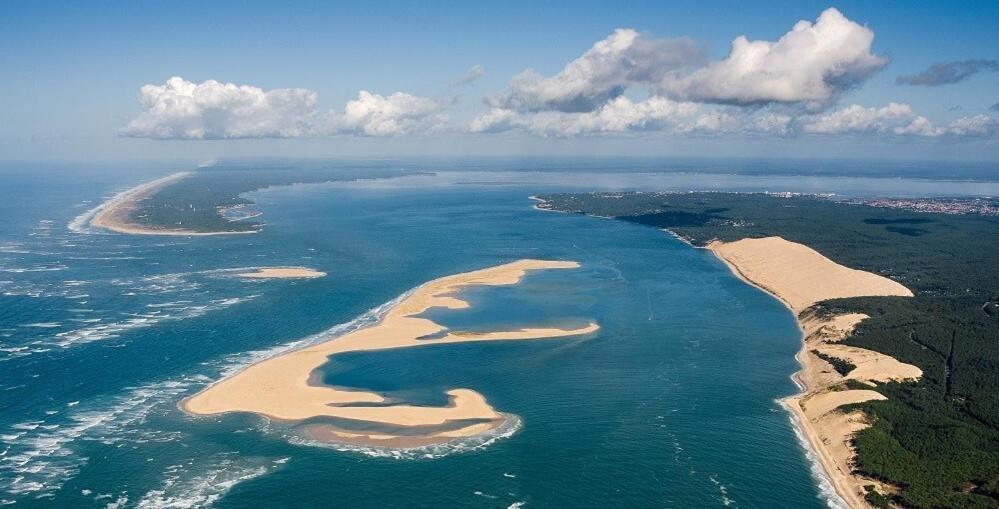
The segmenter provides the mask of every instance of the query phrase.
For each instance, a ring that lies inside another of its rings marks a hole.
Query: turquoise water
[[[166,172],[162,171],[36,170],[5,170],[0,197],[0,361],[0,503],[14,507],[602,507],[826,507],[828,502],[777,398],[793,393],[799,336],[791,315],[775,300],[733,278],[719,261],[654,229],[619,222],[533,210],[529,195],[556,190],[615,186],[611,175],[558,185],[548,178],[484,182],[480,173],[473,183],[459,174],[371,183],[283,187],[252,194],[268,225],[260,235],[192,238],[136,237],[87,231],[73,220],[117,190]],[[177,402],[213,381],[255,361],[376,320],[393,299],[429,279],[528,257],[580,261],[581,269],[533,273],[519,286],[469,289],[465,295],[474,306],[467,310],[429,310],[427,315],[455,329],[482,330],[541,324],[565,326],[596,319],[600,332],[579,338],[439,346],[342,355],[323,368],[328,383],[376,390],[418,403],[443,404],[445,390],[461,386],[482,392],[498,410],[517,416],[517,425],[496,436],[414,451],[344,450],[303,442],[294,428],[243,415],[194,419],[176,409]],[[299,264],[327,272],[326,278],[297,281],[245,281],[231,276],[238,268]],[[744,175],[726,185],[736,190],[747,187]],[[801,179],[803,187],[824,186],[823,182]],[[701,182],[718,189],[717,174]],[[692,185],[688,174],[674,184]],[[864,187],[845,180],[842,189]]]

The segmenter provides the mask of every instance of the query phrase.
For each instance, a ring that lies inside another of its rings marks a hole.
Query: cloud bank
[[[543,137],[562,137],[628,134],[783,136],[877,135],[887,137],[993,137],[999,133],[994,115],[979,114],[957,118],[947,123],[935,123],[900,101],[881,106],[839,105],[843,95],[886,66],[889,60],[873,51],[874,32],[829,7],[813,21],[801,20],[775,41],[735,38],[726,57],[710,61],[697,43],[688,38],[660,38],[629,28],[616,29],[549,77],[528,68],[512,78],[503,89],[484,98],[488,110],[452,125],[449,110],[460,100],[447,92],[481,79],[485,70],[476,64],[457,79],[445,84],[441,100],[399,92],[384,95],[363,89],[339,111],[318,111],[316,92],[304,89],[265,89],[211,80],[196,84],[174,76],[161,85],[144,85],[138,94],[142,111],[120,131],[123,136],[162,139],[292,138],[314,136],[396,136],[445,132],[496,133],[515,131]],[[967,60],[936,64],[916,75],[898,77],[898,83],[929,86],[958,82],[980,72],[999,70],[999,61]]]
[[[619,29],[596,44],[555,75],[544,77],[529,69],[515,76],[504,90],[485,99],[491,110],[474,118],[467,127],[472,133],[493,133],[517,130],[540,136],[568,136],[655,131],[669,134],[736,135],[815,135],[876,134],[892,136],[994,136],[995,120],[985,115],[961,118],[940,127],[905,104],[892,102],[882,108],[853,105],[835,109],[835,104],[843,93],[859,85],[888,64],[888,59],[873,52],[874,31],[854,22],[832,7],[822,12],[814,22],[801,20],[776,41],[751,41],[742,35],[734,40],[727,57],[709,62],[690,39],[657,39],[630,29]]]
[[[143,111],[120,131],[121,136],[157,139],[204,140],[263,138],[291,138],[340,134],[351,134],[367,136],[393,136],[432,128],[447,119],[440,115],[442,106],[434,100],[401,92],[385,96],[361,90],[356,99],[347,103],[342,114],[332,112],[320,113],[316,108],[318,93],[305,89],[277,89],[266,91],[258,87],[209,80],[198,84],[173,76],[162,85],[147,84],[140,88],[139,101]]]

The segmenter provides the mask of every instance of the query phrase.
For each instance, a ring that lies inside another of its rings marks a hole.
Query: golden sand
[[[288,278],[317,278],[324,277],[327,273],[303,267],[266,267],[256,269],[251,272],[235,273],[236,277],[255,279]]]
[[[348,352],[377,350],[480,341],[541,339],[581,335],[599,330],[596,323],[574,329],[546,328],[526,328],[510,331],[482,333],[455,333],[428,319],[416,316],[428,309],[438,307],[453,309],[468,308],[468,303],[455,295],[464,288],[475,285],[510,285],[518,283],[530,270],[578,268],[577,262],[530,260],[521,260],[503,265],[437,279],[420,286],[385,315],[377,324],[316,345],[265,360],[219,382],[183,402],[181,407],[190,413],[202,415],[236,412],[249,412],[280,420],[299,421],[315,417],[327,417],[360,421],[398,427],[420,427],[462,424],[466,421],[480,421],[463,427],[421,435],[422,439],[430,438],[437,442],[483,433],[501,424],[504,418],[479,393],[469,389],[454,389],[447,392],[451,404],[441,407],[393,404],[378,393],[312,384],[312,377],[316,369],[327,363],[331,356]],[[339,439],[354,439],[366,443],[388,443],[405,437],[388,434],[365,434],[332,428],[325,433]]]
[[[809,247],[777,237],[760,239],[745,239],[729,243],[713,242],[707,247],[724,261],[737,276],[777,297],[794,311],[803,333],[803,346],[798,356],[803,368],[794,376],[804,392],[782,401],[794,416],[839,495],[851,508],[867,508],[864,485],[881,483],[852,473],[852,465],[855,455],[851,442],[854,434],[869,425],[860,411],[845,413],[839,409],[844,405],[886,398],[875,390],[877,382],[914,379],[923,375],[920,369],[874,351],[838,344],[867,316],[862,314],[820,316],[810,307],[826,299],[867,296],[912,296],[912,292],[899,283],[875,274],[839,265]],[[845,376],[840,375],[831,365],[814,354],[813,350],[849,361],[857,366]],[[837,386],[848,379],[871,385],[871,390],[840,390]]]

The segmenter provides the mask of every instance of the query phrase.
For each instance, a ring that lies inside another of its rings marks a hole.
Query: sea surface
[[[525,171],[450,170],[436,174],[366,182],[275,187],[249,194],[266,225],[261,234],[188,238],[122,235],[90,230],[80,218],[113,193],[182,168],[6,165],[0,169],[0,503],[14,507],[220,507],[496,507],[739,507],[798,508],[838,506],[776,399],[792,394],[800,336],[792,316],[778,301],[736,279],[709,252],[694,249],[656,229],[616,221],[535,210],[530,195],[554,191],[645,189],[836,192],[847,196],[999,194],[998,184],[957,180],[708,173]],[[577,260],[582,268],[534,273],[517,286],[468,289],[469,310],[428,310],[428,315],[453,329],[489,330],[527,325],[567,326],[596,319],[602,330],[580,338],[438,346],[340,355],[322,369],[326,383],[377,390],[417,403],[444,404],[444,391],[458,386],[482,392],[498,410],[518,417],[495,434],[416,450],[364,449],[308,442],[294,427],[247,415],[193,418],[176,409],[179,400],[256,361],[373,323],[401,294],[433,278],[522,258]],[[249,281],[233,276],[242,269],[297,264],[326,272],[322,279]]]

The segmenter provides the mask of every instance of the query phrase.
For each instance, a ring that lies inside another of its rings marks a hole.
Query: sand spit
[[[878,382],[913,379],[922,376],[921,369],[877,352],[839,344],[867,316],[862,314],[821,316],[811,306],[826,299],[866,296],[912,296],[912,292],[899,283],[875,274],[841,266],[807,246],[776,237],[745,239],[730,243],[712,242],[707,246],[740,278],[774,295],[794,311],[803,333],[803,347],[797,356],[803,368],[793,376],[804,392],[781,401],[791,412],[841,498],[851,507],[857,509],[870,507],[864,499],[864,485],[882,485],[876,481],[853,474],[852,466],[855,456],[851,443],[854,434],[869,425],[860,411],[844,412],[839,409],[845,405],[886,398],[875,390]],[[848,361],[857,367],[843,376],[814,352]],[[843,390],[840,384],[849,379],[872,386],[870,390]]]
[[[153,228],[132,222],[131,215],[136,209],[141,201],[151,196],[160,190],[176,182],[193,174],[192,172],[178,172],[162,178],[147,182],[118,194],[99,206],[90,222],[91,226],[121,233],[141,235],[203,236],[212,235],[223,235],[243,233],[255,233],[255,231],[225,232],[199,232],[191,230],[178,229]]]
[[[327,273],[304,267],[262,267],[249,272],[235,273],[235,277],[254,279],[284,279],[307,278],[318,278],[326,276]]]
[[[205,415],[233,412],[251,412],[273,419],[296,422],[317,418],[341,419],[359,423],[366,430],[373,426],[397,430],[392,432],[346,429],[329,424],[309,425],[311,437],[360,444],[392,447],[426,445],[484,433],[501,425],[504,419],[479,393],[469,389],[454,389],[447,392],[451,404],[440,407],[409,405],[388,400],[378,393],[314,384],[314,371],[328,362],[331,356],[348,352],[378,350],[479,341],[540,339],[581,335],[599,330],[596,322],[576,329],[537,328],[481,333],[453,332],[428,319],[416,316],[430,308],[464,309],[470,305],[455,295],[463,288],[476,285],[510,285],[518,283],[528,272],[535,270],[577,268],[579,263],[563,261],[520,260],[508,264],[440,278],[422,285],[401,301],[376,324],[318,344],[263,361],[222,380],[181,403],[181,408],[192,414]]]

